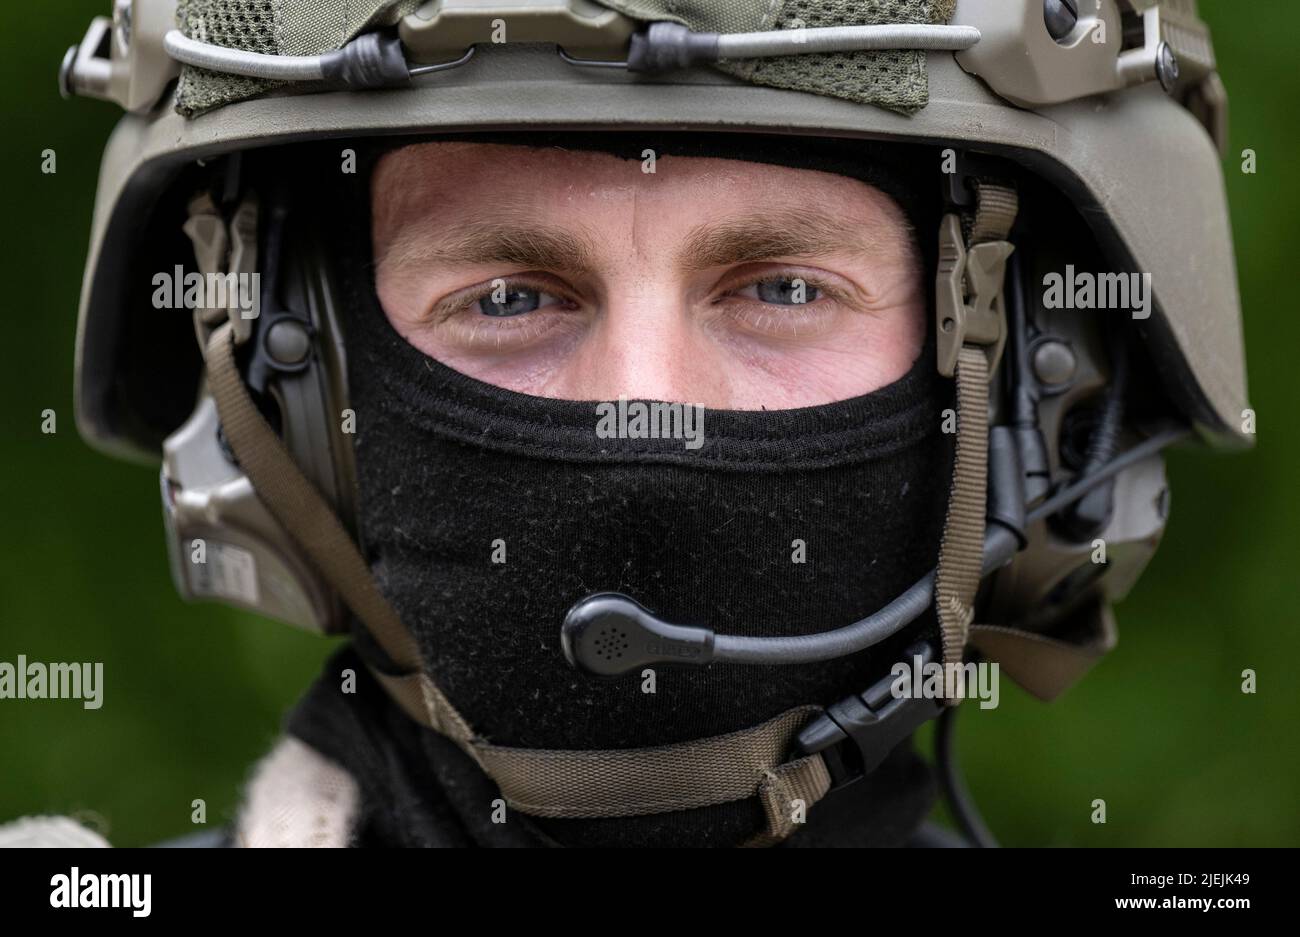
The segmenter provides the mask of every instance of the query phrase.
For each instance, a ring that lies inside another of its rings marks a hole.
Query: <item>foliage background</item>
[[[117,113],[109,104],[59,100],[55,78],[61,56],[108,0],[61,0],[56,4],[5,4],[0,89],[3,179],[6,352],[0,371],[0,660],[103,660],[106,674],[105,706],[91,713],[74,701],[0,701],[0,821],[38,812],[77,814],[121,845],[147,844],[193,831],[190,802],[205,799],[211,824],[230,818],[247,768],[273,742],[282,714],[314,676],[331,643],[214,605],[183,605],[169,582],[154,473],[92,453],[75,435],[71,389],[75,318],[98,160]],[[1300,92],[1293,5],[1287,0],[1202,0],[1232,104],[1230,158],[1226,161],[1249,352],[1252,401],[1259,414],[1259,444],[1251,454],[1226,457],[1183,451],[1169,459],[1175,505],[1164,544],[1133,596],[1120,607],[1121,645],[1077,689],[1047,707],[1006,685],[999,710],[965,709],[959,744],[970,787],[1002,842],[1014,845],[1300,845],[1299,701],[1292,667],[1300,655],[1296,600],[1300,500],[1295,493],[1298,433],[1293,359],[1300,340],[1295,304],[1296,249],[1300,244],[1300,130],[1294,111]],[[1258,174],[1243,175],[1238,154],[1248,146],[1258,153]],[[1108,802],[1108,823],[1090,823],[1090,803],[1099,796]],[[1238,691],[1244,667],[1259,672],[1258,694]],[[40,434],[40,412],[57,411],[58,434]],[[58,174],[40,173],[40,153],[57,151]]]

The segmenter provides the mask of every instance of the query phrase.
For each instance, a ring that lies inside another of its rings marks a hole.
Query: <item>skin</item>
[[[869,393],[901,377],[918,356],[924,337],[925,300],[919,256],[903,212],[892,199],[865,183],[832,174],[727,160],[664,156],[648,174],[640,162],[599,153],[472,143],[433,143],[409,146],[383,156],[372,179],[373,239],[378,297],[395,330],[421,352],[471,377],[525,394],[575,400],[651,399],[744,410],[813,406]]]

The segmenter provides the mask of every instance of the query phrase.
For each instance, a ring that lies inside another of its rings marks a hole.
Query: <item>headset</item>
[[[1127,330],[1111,330],[1111,379],[1102,404],[1086,420],[1073,419],[1081,401],[1096,397],[1106,378],[1085,365],[1105,348],[1078,354],[1073,378],[1049,381],[1030,364],[1043,346],[1083,349],[1089,340],[1078,321],[1027,306],[1025,285],[1036,263],[1046,267],[1054,258],[1038,257],[1022,243],[1009,264],[1006,289],[1009,338],[996,407],[1002,416],[989,435],[989,507],[982,576],[1012,567],[1008,586],[987,588],[982,601],[1020,609],[1049,604],[1058,619],[1091,590],[1095,575],[1132,581],[1153,550],[1164,520],[1159,506],[1165,484],[1157,453],[1189,432],[1163,422],[1118,455],[1120,417],[1128,385]],[[217,201],[226,216],[253,210],[262,278],[261,312],[240,352],[249,389],[300,465],[354,536],[358,534],[346,377],[346,353],[339,312],[342,295],[320,222],[288,184],[276,182],[254,188],[238,154],[214,171]],[[174,580],[184,598],[220,600],[319,632],[340,633],[349,629],[349,615],[330,586],[301,557],[291,538],[263,506],[222,441],[215,405],[205,395],[188,421],[165,441],[161,483]],[[881,609],[853,623],[816,634],[759,637],[718,634],[706,627],[666,622],[629,596],[603,591],[577,599],[559,626],[561,648],[571,665],[590,676],[613,677],[647,665],[790,665],[830,660],[860,651],[896,634],[928,608],[933,596],[933,570]],[[944,176],[945,204],[956,209],[970,199],[966,181],[977,173],[1015,173],[1012,165],[963,153],[960,172]],[[1131,547],[1101,570],[1083,558],[1089,534],[1099,534],[1117,514],[1139,518],[1112,541]],[[1049,520],[1056,535],[1046,553],[1027,559],[1044,582],[1027,593],[1014,563],[1027,541],[1026,528]],[[1076,477],[1051,494],[1052,454],[1043,437],[1060,439],[1060,468],[1067,468],[1069,450],[1075,450]]]

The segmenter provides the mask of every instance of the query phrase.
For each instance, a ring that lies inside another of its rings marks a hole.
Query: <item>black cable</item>
[[[1129,351],[1126,331],[1113,325],[1107,331],[1110,349],[1111,367],[1110,384],[1097,424],[1091,434],[1079,476],[1090,476],[1112,458],[1118,447],[1124,416],[1129,375]],[[1114,482],[1109,480],[1069,506],[1053,519],[1058,532],[1077,542],[1083,542],[1101,534],[1110,523],[1114,513]]]
[[[1154,434],[1106,463],[1103,467],[1089,475],[1075,480],[1029,512],[1026,517],[1026,522],[1031,523],[1056,512],[1076,500],[1102,482],[1129,467],[1190,435],[1191,429],[1185,426],[1175,425]]]
[[[1117,448],[1120,431],[1122,427],[1129,372],[1129,351],[1126,336],[1121,330],[1113,327],[1109,332],[1110,337],[1112,369],[1109,392],[1105,400],[1101,417],[1089,441],[1084,465],[1080,472],[1081,477],[1092,474],[1112,458]]]
[[[957,761],[954,742],[954,728],[957,706],[946,706],[937,721],[935,736],[936,763],[941,788],[957,826],[971,845],[980,848],[995,848],[999,845],[985,823],[964,784]]]
[[[1004,371],[1010,379],[1012,422],[1018,427],[1038,428],[1038,417],[1037,404],[1032,392],[1031,370],[1028,353],[1028,328],[1023,279],[1021,273],[1021,250],[1016,250],[1008,260],[1007,283],[1009,287],[1007,298],[1010,330],[1008,341],[1012,366]]]

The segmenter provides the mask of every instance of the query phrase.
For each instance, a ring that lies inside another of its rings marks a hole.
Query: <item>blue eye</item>
[[[776,277],[756,282],[738,291],[737,295],[755,299],[767,304],[788,306],[811,303],[820,297],[820,289],[798,277]]]
[[[496,291],[479,299],[477,305],[482,314],[494,317],[511,317],[534,311],[544,305],[543,300],[555,298],[538,290],[523,287],[505,289],[502,301],[497,301],[495,297],[503,294]]]

